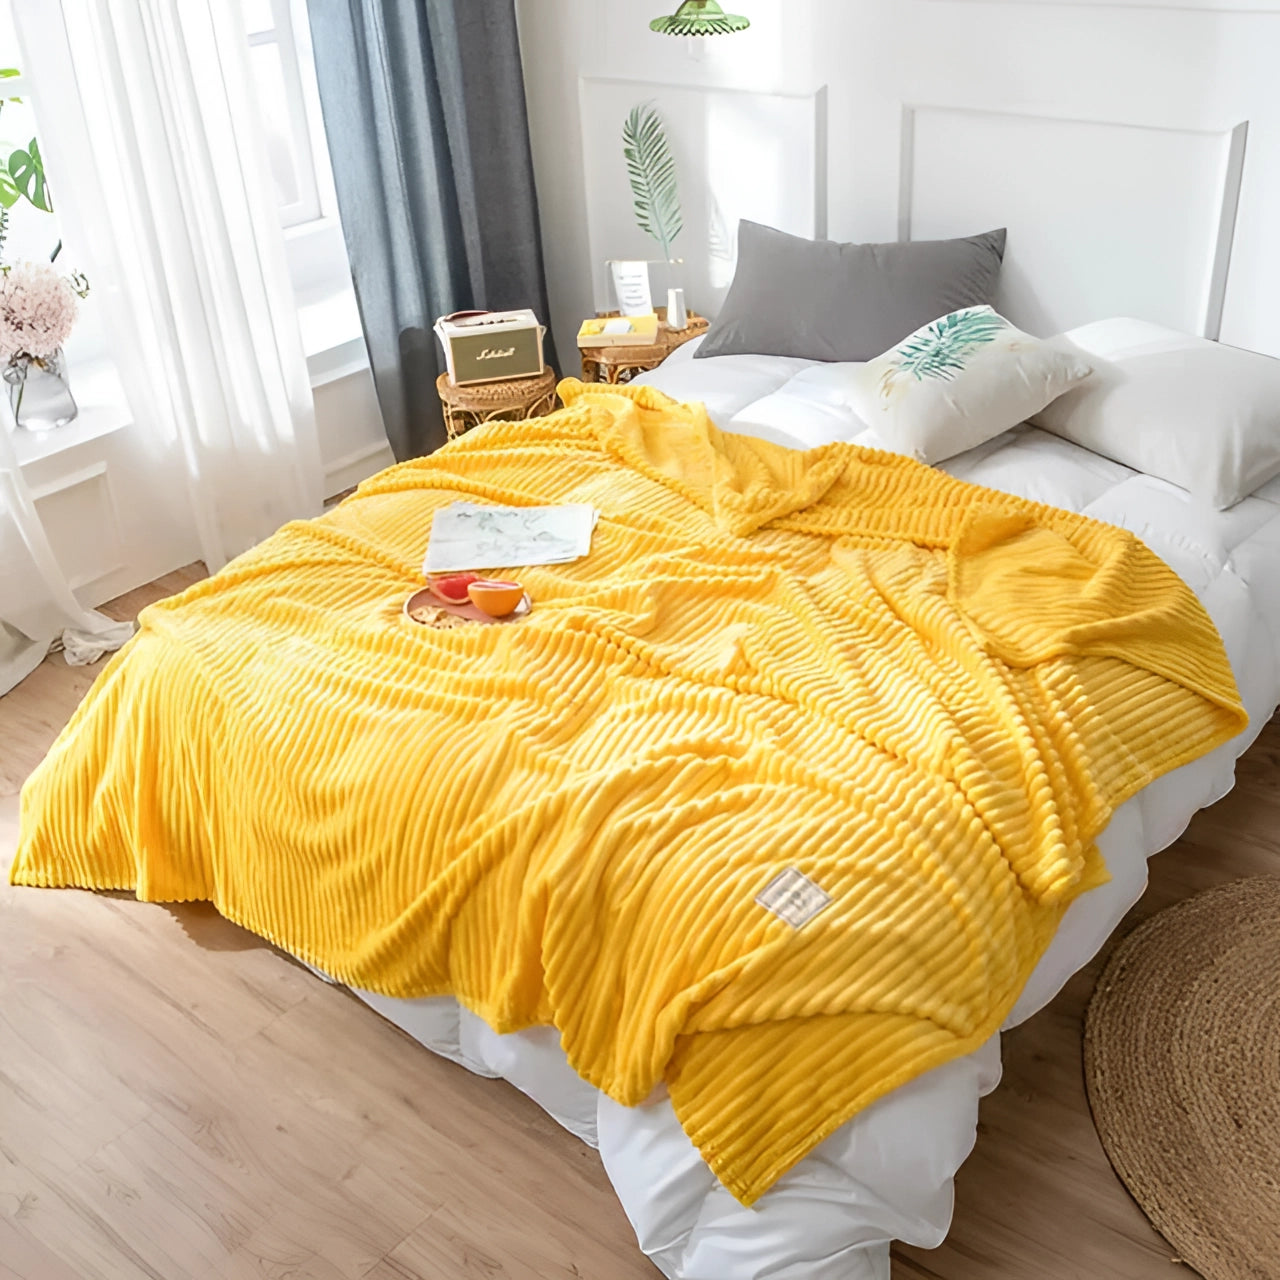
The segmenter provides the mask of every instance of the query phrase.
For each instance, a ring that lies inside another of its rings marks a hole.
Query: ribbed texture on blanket
[[[290,525],[211,579],[143,613],[140,634],[111,662],[25,790],[15,883],[133,889],[145,900],[209,899],[226,915],[352,985],[400,997],[451,992],[500,1031],[554,1022],[573,1068],[623,1104],[641,1103],[665,1079],[681,1121],[726,1187],[747,1203],[857,1109],[922,1071],[973,1049],[997,1029],[1072,898],[1106,877],[1092,842],[1118,803],[1150,780],[1240,731],[1246,721],[1218,636],[1189,590],[1129,533],[960,482],[905,459],[839,444],[804,453],[716,432],[699,406],[677,406],[651,390],[587,387],[568,381],[565,412],[531,422],[485,426],[433,456],[384,471],[323,519]],[[590,556],[574,564],[519,571],[536,604],[520,623],[434,632],[400,616],[415,587],[434,509],[457,498],[508,503],[593,502],[603,513]],[[785,868],[797,868],[832,897],[828,908],[797,930],[754,901]]]

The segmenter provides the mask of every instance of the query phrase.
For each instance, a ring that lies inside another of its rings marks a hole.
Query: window
[[[285,250],[308,357],[360,347],[361,331],[333,187],[304,0],[239,0],[245,26],[255,103],[263,123],[269,165],[285,239]],[[46,182],[46,212],[0,180],[0,207],[8,200],[8,235],[0,261],[46,260],[61,242],[57,263],[66,273],[84,267],[92,288],[97,284],[92,267],[60,224],[58,210],[71,195],[66,178],[51,165]],[[38,138],[39,96],[22,77],[0,77],[0,167],[6,170],[11,153],[29,151],[32,138],[42,162]],[[66,348],[73,369],[108,361],[111,351],[100,310],[90,294]],[[0,0],[0,69],[23,67],[9,2]]]
[[[291,227],[321,218],[322,212],[319,190],[291,0],[242,0],[255,98],[262,123],[269,166],[276,189],[282,225]]]
[[[285,229],[286,254],[298,307],[304,345],[309,357],[322,363],[327,353],[342,353],[344,362],[364,347],[340,222],[321,110],[305,0],[240,0],[248,43],[255,104],[263,122],[269,166],[276,189],[281,222]]]

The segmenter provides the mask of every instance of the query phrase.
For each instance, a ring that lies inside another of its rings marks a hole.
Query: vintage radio
[[[439,318],[433,327],[444,349],[450,379],[457,385],[464,385],[540,375],[544,371],[543,346],[544,327],[540,325],[533,311],[526,309],[498,312],[459,312]]]

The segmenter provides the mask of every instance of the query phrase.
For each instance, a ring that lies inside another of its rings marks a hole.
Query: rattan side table
[[[707,318],[692,312],[688,313],[688,323],[684,329],[672,330],[666,327],[665,318],[666,308],[656,308],[659,319],[658,341],[654,344],[605,346],[580,349],[583,381],[616,384],[629,382],[635,374],[653,369],[680,345],[706,332],[709,325]],[[602,315],[617,315],[617,312],[609,312]]]
[[[440,374],[437,380],[437,391],[441,401],[448,440],[454,440],[471,428],[492,421],[516,421],[539,417],[554,411],[557,405],[556,373],[548,366],[539,376],[459,386],[451,382],[447,373]]]

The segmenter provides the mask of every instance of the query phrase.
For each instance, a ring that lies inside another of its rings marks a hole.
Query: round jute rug
[[[1086,1017],[1084,1048],[1085,1074],[1094,1122],[1110,1162],[1150,1221],[1183,1259],[1209,1280],[1280,1280],[1280,878],[1256,876],[1193,897],[1148,919],[1116,948],[1093,994]]]

